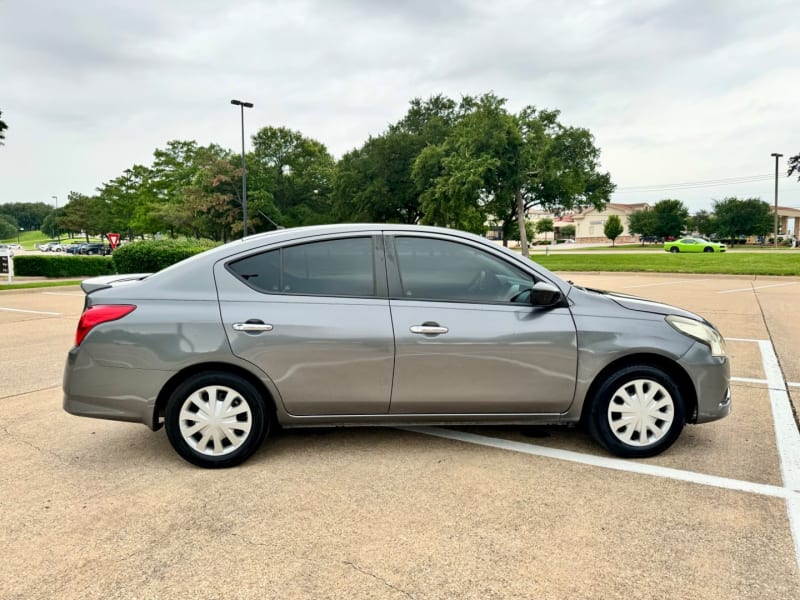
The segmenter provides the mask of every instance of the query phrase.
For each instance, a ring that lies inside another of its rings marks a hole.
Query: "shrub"
[[[115,273],[114,263],[110,257],[79,256],[58,256],[32,255],[30,256],[18,256],[14,258],[14,271],[17,276],[40,276],[56,278],[62,277],[91,276],[107,275]]]
[[[118,273],[153,273],[187,258],[216,246],[216,243],[205,240],[156,240],[154,241],[139,241],[127,244],[116,249],[113,255],[115,265]]]

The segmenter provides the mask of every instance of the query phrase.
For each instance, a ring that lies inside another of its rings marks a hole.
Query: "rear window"
[[[363,297],[376,295],[372,239],[368,237],[347,239],[338,239],[290,246],[258,254],[231,263],[227,266],[238,278],[254,289],[267,293]]]

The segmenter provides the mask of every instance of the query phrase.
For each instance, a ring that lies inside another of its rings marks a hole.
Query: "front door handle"
[[[449,329],[434,323],[424,323],[421,325],[414,325],[409,328],[410,332],[415,334],[432,335],[437,335],[449,333]]]
[[[261,332],[270,331],[274,328],[271,324],[266,324],[260,321],[251,320],[244,323],[234,323],[232,327],[235,331],[246,332]]]

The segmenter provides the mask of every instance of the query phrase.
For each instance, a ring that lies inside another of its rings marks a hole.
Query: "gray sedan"
[[[274,427],[310,427],[346,425],[473,424],[585,424],[594,439],[611,453],[624,457],[648,457],[663,451],[677,439],[685,423],[704,423],[725,417],[730,411],[729,366],[724,339],[714,326],[699,316],[669,305],[572,285],[542,267],[480,237],[454,230],[401,225],[333,225],[274,231],[226,244],[154,274],[101,277],[85,281],[86,307],[77,328],[75,345],[68,353],[64,379],[64,409],[75,415],[142,423],[155,431],[163,425],[173,447],[187,461],[205,467],[230,467],[247,459]]]

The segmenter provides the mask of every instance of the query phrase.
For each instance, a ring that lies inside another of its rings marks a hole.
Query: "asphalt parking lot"
[[[800,328],[795,307],[800,299],[800,278],[562,273],[580,285],[616,290],[668,302],[696,311],[716,324],[727,339],[733,374],[733,414],[726,420],[687,428],[676,444],[661,456],[642,461],[614,461],[580,430],[559,428],[345,429],[282,432],[270,440],[240,468],[212,472],[191,467],[172,451],[162,430],[154,434],[143,426],[72,417],[61,410],[61,373],[83,303],[78,287],[0,293],[0,404],[0,451],[4,457],[0,480],[0,542],[3,552],[0,598],[622,598],[800,598],[800,441],[791,402],[800,396]]]

